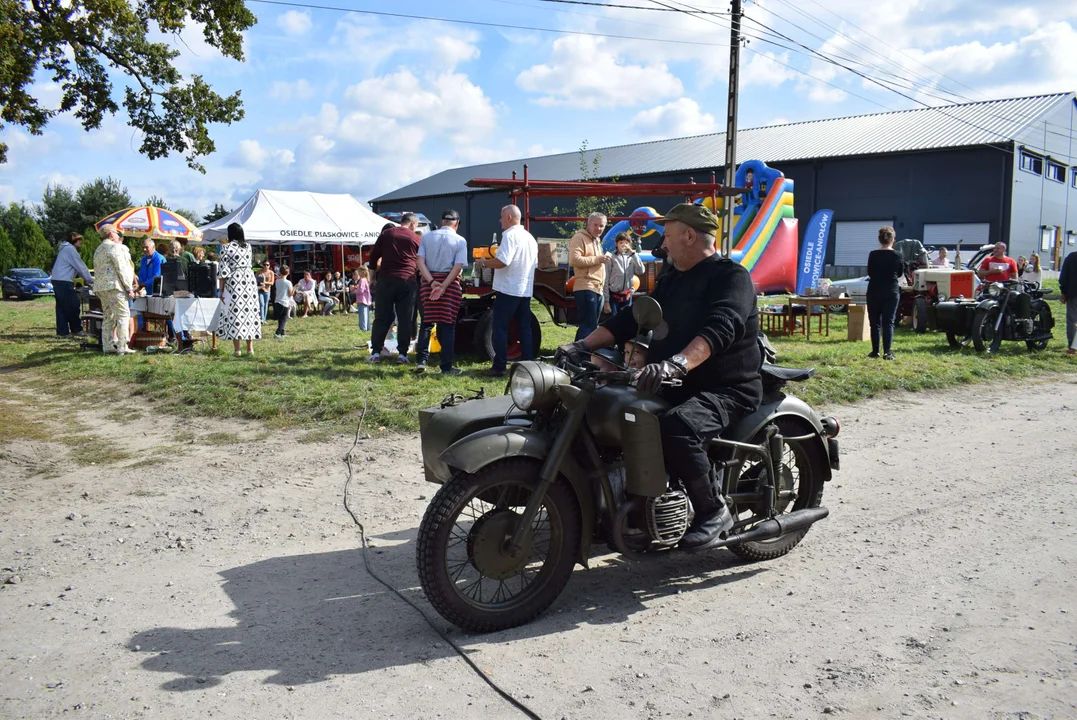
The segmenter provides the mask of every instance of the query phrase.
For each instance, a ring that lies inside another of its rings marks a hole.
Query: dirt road
[[[1077,541],[1077,379],[1011,388],[972,387],[949,393],[897,396],[832,411],[842,420],[843,467],[824,494],[831,513],[790,556],[768,564],[741,564],[725,552],[632,565],[606,554],[575,575],[554,609],[527,627],[484,637],[452,633],[488,673],[546,718],[1070,718],[1077,717]],[[4,400],[0,454],[0,716],[16,718],[518,718],[410,608],[375,583],[363,570],[355,530],[340,503],[349,438],[303,445],[296,434],[209,420],[192,422],[80,410],[73,422],[58,402],[26,390],[11,373],[0,380]],[[376,546],[375,563],[394,585],[422,602],[414,568],[414,533],[433,487],[422,482],[416,438],[366,440],[355,500]],[[99,442],[107,443],[109,458],[94,453]]]

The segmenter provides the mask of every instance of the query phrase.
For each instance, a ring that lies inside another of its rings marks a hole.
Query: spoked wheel
[[[786,440],[783,445],[783,454],[778,469],[779,478],[776,484],[776,510],[779,515],[806,508],[817,507],[821,504],[827,459],[823,450],[817,443]],[[748,542],[729,546],[730,550],[744,559],[754,561],[768,560],[783,556],[799,544],[810,528],[806,528],[771,540]],[[763,458],[756,453],[741,453],[744,464],[737,490],[738,493],[753,492],[766,477],[768,472]],[[739,504],[730,507],[735,521],[750,519],[766,520],[765,508],[760,504]],[[804,436],[808,431],[794,421],[779,419],[776,423],[782,436]],[[751,443],[763,443],[764,437],[761,432]],[[752,522],[744,527],[751,528]]]
[[[466,631],[487,632],[523,625],[541,613],[557,598],[570,576],[579,550],[581,527],[580,513],[573,491],[561,481],[552,484],[534,521],[534,539],[514,557],[506,547],[539,480],[540,463],[531,459],[513,458],[494,463],[473,475],[459,473],[439,490],[427,510],[418,532],[417,562],[420,581],[429,601],[443,617]]]
[[[972,339],[975,349],[979,352],[996,353],[1000,347],[1002,336],[1001,332],[997,333],[995,327],[1001,311],[998,307],[985,310],[977,310],[973,318]]]
[[[1053,327],[1053,320],[1049,306],[1045,302],[1035,311],[1035,328],[1040,331],[1046,331]],[[1041,351],[1046,349],[1050,340],[1050,337],[1039,340],[1030,340],[1026,341],[1026,345],[1029,351]]]

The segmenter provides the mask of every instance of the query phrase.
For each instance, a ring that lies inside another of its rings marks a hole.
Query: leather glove
[[[652,394],[657,394],[663,381],[674,379],[682,379],[685,375],[683,369],[668,361],[664,361],[657,363],[652,363],[645,366],[637,377],[636,386],[639,391]]]
[[[577,355],[589,352],[583,340],[563,345],[556,349],[554,359],[555,363],[559,363],[562,359],[566,359],[573,364],[577,364]]]

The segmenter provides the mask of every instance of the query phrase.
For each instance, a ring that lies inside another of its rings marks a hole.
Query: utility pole
[[[742,0],[732,0],[729,74],[727,108],[727,115],[725,161],[725,185],[732,188],[735,184],[735,171],[739,78],[739,56],[741,36]],[[722,224],[721,250],[723,257],[730,258],[732,253],[732,234],[733,218],[732,207],[733,197],[725,196],[724,201],[724,209]]]

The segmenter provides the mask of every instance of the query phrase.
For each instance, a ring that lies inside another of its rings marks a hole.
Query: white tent
[[[359,245],[375,240],[388,220],[379,216],[350,195],[289,191],[259,190],[235,211],[220,219],[201,227],[204,242],[213,242],[227,239],[227,226],[234,222],[242,224],[247,242],[258,245],[285,245],[308,244]]]

